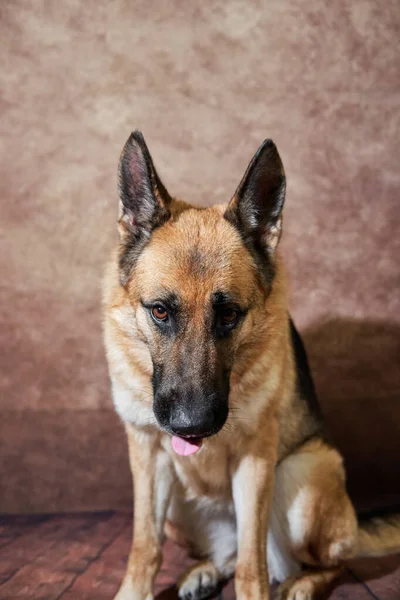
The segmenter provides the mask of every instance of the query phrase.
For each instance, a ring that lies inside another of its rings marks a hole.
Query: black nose
[[[177,405],[170,413],[169,426],[172,433],[181,437],[205,437],[215,432],[216,426],[216,422],[214,412],[211,407],[202,409],[197,409],[194,407],[186,407]]]

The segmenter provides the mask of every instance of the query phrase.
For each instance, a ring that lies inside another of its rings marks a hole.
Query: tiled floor
[[[39,600],[105,600],[112,599],[123,576],[131,539],[131,519],[127,514],[111,513],[49,516],[32,516],[0,517],[0,599]],[[331,595],[329,600],[400,600],[400,556],[385,559],[359,562],[344,575]],[[189,562],[183,551],[168,541],[165,546],[164,562],[155,587],[158,600],[176,600],[174,584],[178,575]],[[232,600],[234,595],[231,581],[222,592],[222,600]]]

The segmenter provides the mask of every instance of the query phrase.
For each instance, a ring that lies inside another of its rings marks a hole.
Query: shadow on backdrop
[[[371,322],[337,318],[314,326],[302,332],[319,398],[328,428],[334,441],[345,457],[349,492],[359,511],[400,506],[400,479],[399,475],[400,451],[400,328],[397,324],[375,321]]]

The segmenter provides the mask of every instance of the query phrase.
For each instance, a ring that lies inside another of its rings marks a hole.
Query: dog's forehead
[[[237,232],[224,218],[217,208],[209,209],[191,209],[184,212],[177,218],[154,232],[151,242],[147,245],[139,259],[136,271],[136,282],[141,294],[155,297],[159,291],[174,293],[187,300],[195,298],[204,301],[207,297],[220,291],[231,294],[239,301],[245,301],[251,296],[254,285],[254,266],[250,255]]]

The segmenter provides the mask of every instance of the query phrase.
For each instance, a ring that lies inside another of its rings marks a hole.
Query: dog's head
[[[172,199],[159,178],[142,135],[134,131],[123,149],[119,167],[120,212],[119,227],[121,242],[119,260],[120,281],[135,312],[136,325],[141,339],[147,346],[153,366],[154,413],[161,428],[172,434],[174,447],[181,454],[192,453],[203,438],[217,433],[225,424],[229,409],[228,400],[232,368],[240,350],[253,343],[265,319],[265,303],[274,277],[275,253],[280,236],[285,189],[285,175],[277,149],[271,140],[266,140],[253,158],[237,190],[228,206],[197,209]]]

